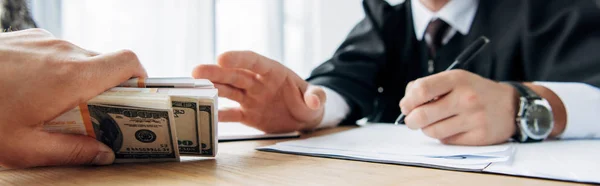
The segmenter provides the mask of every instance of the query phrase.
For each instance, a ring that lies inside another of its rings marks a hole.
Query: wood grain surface
[[[219,144],[219,153],[216,159],[186,158],[184,162],[120,164],[105,166],[48,167],[0,171],[0,185],[171,185],[460,185],[464,186],[473,185],[500,185],[504,186],[531,185],[579,185],[574,183],[499,175],[440,170],[436,169],[351,161],[255,151],[255,147],[270,145],[284,140],[262,140],[256,141],[228,142]],[[350,129],[352,127],[339,127],[303,135],[303,138],[322,135]]]

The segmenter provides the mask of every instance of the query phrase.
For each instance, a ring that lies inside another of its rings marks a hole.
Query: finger
[[[408,111],[404,110],[403,111],[402,104],[403,100],[406,98],[406,94],[400,101],[398,104],[400,108],[400,112],[406,115],[408,114]],[[414,83],[414,81],[412,81],[408,83],[405,88],[405,93],[409,91],[407,90],[410,90],[410,88]]]
[[[72,44],[71,44],[73,49],[72,49],[74,53],[80,53],[84,55],[84,57],[92,57],[100,55],[99,53],[92,51],[84,49],[76,45]]]
[[[252,90],[258,90],[263,89],[262,84],[255,79],[256,75],[251,72],[244,70],[224,68],[214,65],[199,65],[194,69],[193,73],[193,77],[199,79],[208,79],[215,83],[225,84],[239,89]]]
[[[426,77],[415,80],[405,94],[405,97],[401,100],[400,105],[402,110],[407,111],[407,115],[415,108],[435,98],[443,95],[448,93],[460,83],[465,79],[466,72],[458,70],[454,70],[452,71],[448,71]]]
[[[84,50],[86,54],[90,57],[92,57],[100,55],[100,53],[95,51],[91,50],[84,49],[78,46],[76,47],[78,47],[82,50]]]
[[[93,57],[99,55],[99,53],[84,49],[83,48],[72,43],[68,41],[55,38],[50,38],[48,39],[43,41],[41,45],[45,45],[49,47],[54,47],[60,49],[66,50],[74,54],[83,54],[84,57]]]
[[[305,93],[304,94],[304,101],[308,108],[315,110],[321,109],[326,101],[326,96],[324,91],[321,87],[312,85],[309,85]]]
[[[258,74],[262,76],[266,76],[275,71],[281,71],[285,69],[281,64],[275,61],[253,52],[249,51],[232,51],[224,53],[219,56],[217,61],[220,66],[227,68],[236,68],[245,69]]]
[[[468,123],[470,122],[464,120],[463,117],[457,116],[452,117],[448,118],[438,122],[430,125],[422,129],[422,132],[428,136],[435,139],[442,140],[447,138],[458,134],[463,132],[467,132],[470,129],[474,127]]]
[[[243,121],[244,117],[243,110],[242,112],[241,108],[225,108],[227,109],[223,109],[219,110],[219,114],[218,119],[219,117],[219,122],[239,122]]]
[[[36,35],[47,37],[55,37],[52,33],[47,30],[39,28],[29,28],[31,29],[27,29],[20,31],[15,31],[18,32],[19,34]]]
[[[215,88],[219,89],[218,90],[219,97],[224,97],[230,99],[239,103],[244,103],[245,99],[245,95],[243,91],[243,90],[238,89],[230,86],[229,85],[219,84],[214,84]]]
[[[33,47],[43,47],[47,49],[51,50],[52,53],[56,53],[57,51],[67,53],[70,55],[64,57],[74,57],[78,59],[83,59],[99,55],[98,53],[84,49],[70,42],[60,39],[53,37],[42,37],[38,39],[34,42],[27,43]]]
[[[107,90],[118,85],[123,82],[133,77],[147,77],[146,72],[134,53],[130,51],[125,50],[116,52],[104,54],[88,58],[84,60],[78,60],[71,62],[65,63],[65,73],[61,73],[56,79],[63,80],[63,86],[58,91],[57,95],[68,95],[71,101],[63,103],[69,105],[62,107],[66,109],[72,108],[79,104],[87,101]]]
[[[457,114],[460,112],[458,105],[458,101],[459,95],[456,93],[450,93],[432,102],[425,104],[419,106],[415,108],[406,116],[405,121],[407,127],[414,130],[424,128],[432,124]]]
[[[1,34],[6,35],[11,35],[21,37],[21,38],[26,37],[30,38],[33,37],[41,37],[45,38],[50,37],[54,37],[54,35],[50,32],[44,29],[38,28],[30,28],[32,29],[18,30],[7,30],[11,32],[4,32]]]
[[[296,85],[294,81],[290,79],[287,79],[282,87],[284,96],[284,100],[288,106],[288,108],[292,111],[293,117],[304,121],[309,120],[316,118],[320,114],[323,109],[323,103],[325,102],[320,102],[321,99],[325,100],[325,95],[321,88],[312,88],[311,92],[306,94],[301,90],[300,86]],[[307,102],[311,102],[312,106],[319,106],[311,108],[307,105]],[[306,101],[305,97],[310,98]],[[319,101],[319,103],[316,103],[317,98]]]
[[[19,157],[8,162],[3,166],[14,168],[19,168],[41,166],[70,165],[105,165],[113,163],[115,157],[113,152],[110,148],[93,138],[87,136],[56,133],[50,133],[43,131],[30,132],[24,135],[22,139],[17,141],[17,143],[10,146],[11,150],[19,150],[11,152],[19,152]]]
[[[127,50],[118,51],[99,55],[90,58],[91,61],[98,62],[99,67],[104,67],[102,70],[113,71],[118,70],[114,73],[120,77],[117,79],[124,79],[126,80],[132,77],[146,77],[148,76],[146,71],[143,67],[140,61],[137,56],[133,51]],[[124,82],[120,81],[119,83]],[[101,71],[99,72],[105,72]]]
[[[410,90],[411,87],[414,83],[414,81],[412,81],[408,83],[405,89],[405,92],[409,92],[407,91]]]
[[[133,77],[147,77],[147,74],[137,57],[133,52],[126,50],[103,54],[91,57],[86,62],[78,63],[79,66],[77,75],[71,78],[79,80],[80,89],[85,90],[84,100],[90,99],[110,88],[114,87],[127,80]]]
[[[125,81],[134,77],[148,77],[146,71],[133,51],[126,50],[119,51],[110,53],[102,54],[89,58],[88,62],[80,64],[83,66],[81,67],[82,74],[86,74],[88,75],[80,78],[88,82],[98,89],[103,90],[114,87]]]

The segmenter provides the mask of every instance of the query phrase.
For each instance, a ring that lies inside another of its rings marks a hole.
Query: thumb
[[[308,108],[315,110],[321,109],[326,101],[326,95],[324,91],[321,87],[312,85],[308,85],[308,87],[304,94],[304,101]]]
[[[24,152],[23,153],[27,162],[21,162],[14,167],[54,166],[55,165],[103,165],[112,164],[115,158],[114,152],[107,146],[93,138],[88,136],[57,133],[50,133],[43,131],[35,131],[37,132],[32,132],[35,138],[25,138],[28,139],[41,139],[33,144],[22,144],[29,146],[28,151]],[[23,143],[33,143],[30,141],[26,141]]]

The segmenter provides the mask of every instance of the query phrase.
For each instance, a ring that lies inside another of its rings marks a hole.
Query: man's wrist
[[[510,113],[511,113],[511,117],[512,117],[508,126],[510,130],[512,127],[512,134],[509,136],[513,137],[517,134],[518,130],[521,130],[517,127],[516,120],[517,114],[519,110],[520,99],[520,95],[515,88],[511,85],[507,83],[499,83],[507,89],[508,97],[510,98],[511,106],[512,109]]]
[[[561,99],[554,92],[547,88],[543,86],[537,85],[530,83],[522,83],[528,87],[542,98],[546,99],[549,103],[553,113],[554,123],[554,127],[549,137],[556,137],[562,134],[566,127],[567,116],[566,113],[566,109]]]

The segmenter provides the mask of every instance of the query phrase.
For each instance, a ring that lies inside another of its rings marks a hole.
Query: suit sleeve
[[[392,7],[383,0],[365,0],[363,3],[366,17],[354,27],[345,40],[337,50],[332,58],[315,69],[307,80],[312,84],[324,86],[329,88],[338,93],[343,97],[350,107],[350,113],[342,123],[351,123],[366,116],[372,112],[373,108],[373,102],[377,93],[375,81],[378,73],[385,62],[385,45],[382,39],[380,30],[382,26],[382,14]]]
[[[526,71],[526,80],[533,81],[574,82],[583,83],[597,87],[600,87],[600,7],[592,0],[568,1],[548,1],[545,0],[532,2],[526,10],[530,12],[525,24],[523,44],[525,61],[524,68]]]
[[[561,138],[598,138],[600,134],[600,125],[588,121],[597,121],[600,98],[600,4],[596,4],[593,0],[567,1],[549,1],[545,0],[532,2],[528,8],[529,18],[525,24],[528,26],[524,34],[524,56],[526,60],[524,64],[528,81],[543,81],[538,83],[550,89],[558,95],[565,106],[567,114],[567,126]],[[547,7],[542,9],[538,7]]]

